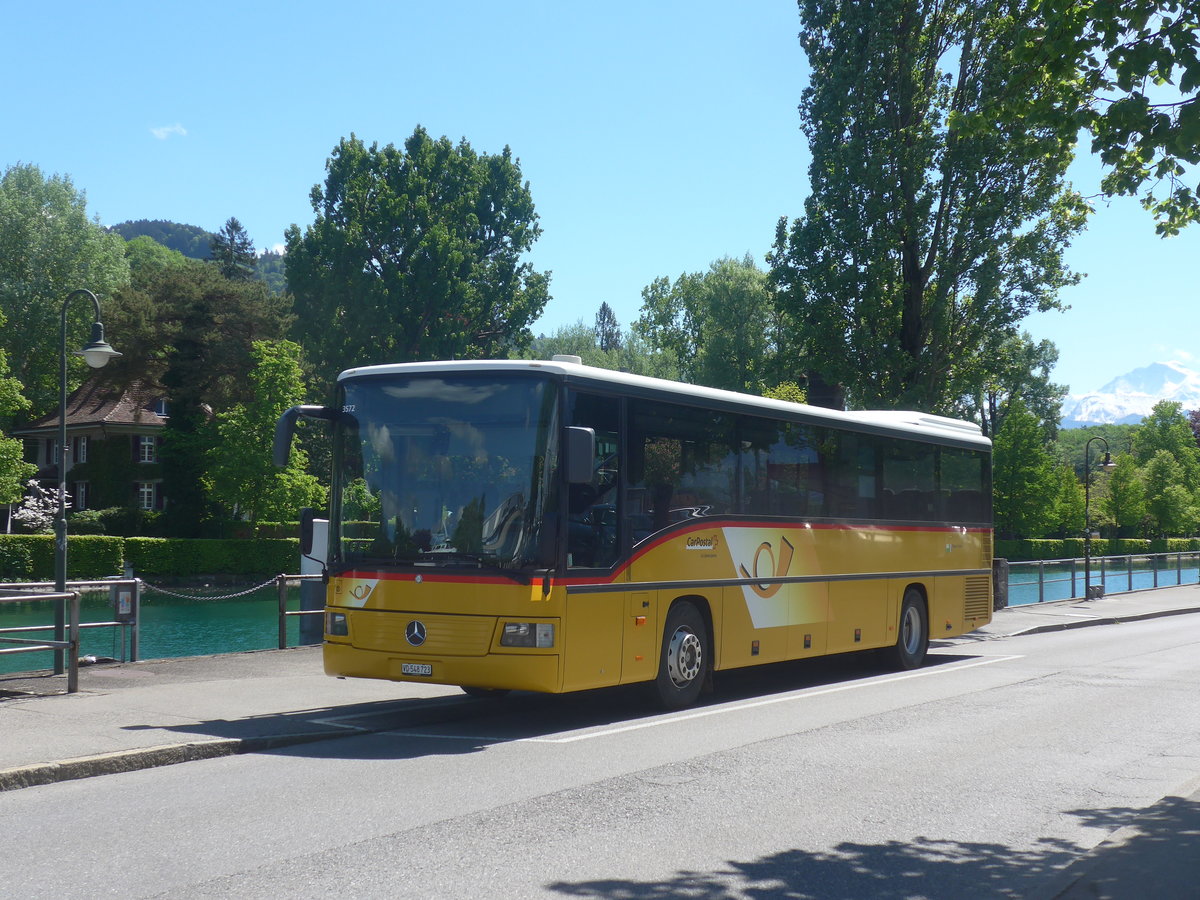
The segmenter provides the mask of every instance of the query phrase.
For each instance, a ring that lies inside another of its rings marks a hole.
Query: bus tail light
[[[326,619],[326,633],[332,636],[348,636],[348,625],[346,613],[336,612],[328,612]]]
[[[554,644],[554,624],[519,622],[505,622],[500,642],[501,646],[520,647],[552,648]]]

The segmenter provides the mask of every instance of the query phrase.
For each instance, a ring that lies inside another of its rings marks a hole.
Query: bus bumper
[[[491,653],[476,657],[431,656],[407,657],[402,653],[361,649],[348,644],[327,641],[323,648],[324,672],[332,676],[370,678],[395,681],[469,686],[492,689],[506,689],[556,693],[561,691],[560,657],[556,654]]]

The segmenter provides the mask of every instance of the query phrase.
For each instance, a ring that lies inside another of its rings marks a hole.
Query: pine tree
[[[210,242],[210,258],[226,278],[243,281],[253,279],[257,260],[253,243],[241,223],[234,217],[230,217],[219,232],[213,236]]]

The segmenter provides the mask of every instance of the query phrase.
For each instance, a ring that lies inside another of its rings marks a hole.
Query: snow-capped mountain
[[[1064,400],[1062,426],[1068,428],[1092,424],[1135,424],[1150,413],[1156,403],[1164,399],[1180,403],[1185,411],[1200,408],[1200,373],[1178,362],[1159,362],[1132,371],[1110,381],[1095,392],[1082,395],[1070,395]]]

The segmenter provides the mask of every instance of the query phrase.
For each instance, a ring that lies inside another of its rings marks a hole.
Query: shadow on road
[[[1159,900],[1195,900],[1200,882],[1200,803],[1194,798],[1169,797],[1145,810],[1122,808],[1071,811],[1082,823],[1112,832],[1124,828],[1119,841],[1105,843],[1086,856],[1075,845],[1047,838],[1031,849],[1017,850],[1003,845],[918,838],[910,842],[890,841],[876,845],[846,842],[827,852],[788,851],[747,862],[730,862],[726,868],[712,872],[681,871],[664,881],[607,880],[551,883],[546,888],[564,896],[613,900],[660,900],[679,897],[713,900],[737,898],[787,898],[791,900],[859,900],[863,898],[947,898],[1036,898],[1068,900],[1101,897],[1144,897]]]
[[[495,699],[473,699],[464,695],[401,699],[292,711],[242,718],[127,726],[129,730],[154,729],[208,738],[246,740],[248,751],[281,753],[317,758],[406,758],[480,751],[489,745],[653,719],[667,715],[652,702],[648,685],[634,685],[560,695],[515,692]],[[715,691],[705,695],[699,708],[787,694],[798,690],[871,681],[884,674],[875,655],[865,654],[788,662],[718,673]],[[928,669],[975,658],[970,655],[930,654]],[[377,740],[335,740],[377,734]]]

